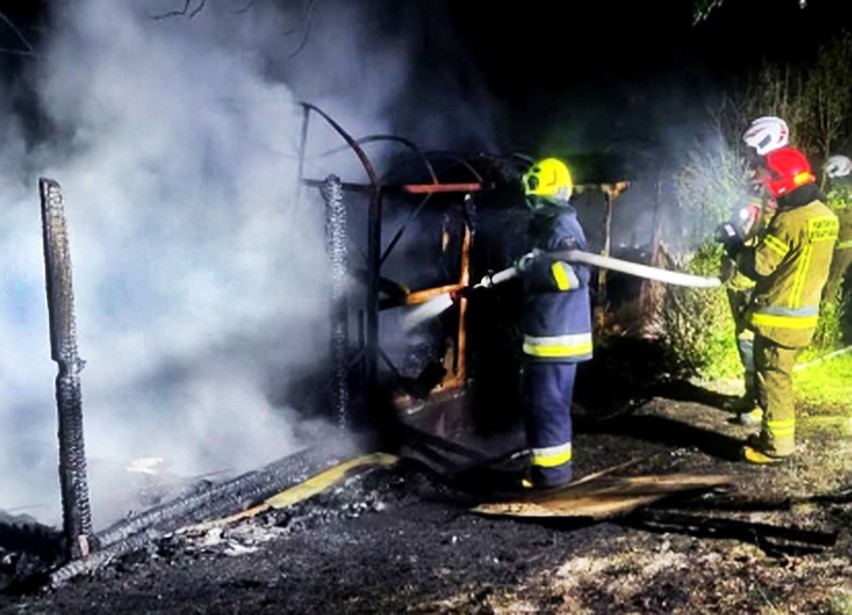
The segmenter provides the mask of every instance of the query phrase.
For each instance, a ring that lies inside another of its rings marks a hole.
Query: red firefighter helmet
[[[771,151],[766,154],[761,175],[764,184],[772,196],[776,198],[782,196],[799,187],[816,181],[816,178],[806,157],[801,151],[793,147],[784,147]]]

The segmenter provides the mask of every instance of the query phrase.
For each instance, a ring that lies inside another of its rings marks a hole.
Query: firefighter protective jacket
[[[757,281],[746,315],[748,326],[757,333],[783,346],[801,348],[809,344],[816,330],[822,289],[827,279],[838,232],[838,219],[824,203],[822,195],[814,185],[805,185],[778,199],[778,210],[757,246],[745,254],[746,267]]]
[[[589,289],[589,269],[585,266],[565,262],[539,255],[528,267],[522,267],[522,278],[524,290],[524,305],[522,319],[522,329],[524,336],[523,351],[527,360],[565,362],[577,362],[591,359],[593,349]],[[546,252],[569,249],[587,250],[587,242],[575,210],[565,202],[558,203],[540,198],[530,223],[529,234],[530,248]]]
[[[773,203],[771,207],[768,200],[762,195],[754,194],[744,208],[750,209],[755,208],[759,213],[746,234],[746,238],[744,244],[746,248],[754,248],[759,242],[762,236],[766,231],[775,212]],[[722,258],[722,264],[720,276],[730,290],[737,292],[751,291],[755,285],[755,280],[743,273],[743,265],[739,262],[740,258],[733,258],[726,254]]]

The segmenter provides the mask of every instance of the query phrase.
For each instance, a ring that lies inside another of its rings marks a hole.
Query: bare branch
[[[23,50],[19,50],[6,48],[0,48],[0,54],[27,56],[37,57],[39,55],[35,52]]]
[[[196,8],[189,16],[190,20],[194,17],[203,9],[205,4],[206,4],[206,0],[200,0],[199,4]]]
[[[240,14],[245,13],[255,4],[256,0],[249,0],[244,6],[238,9],[233,10],[232,13],[235,14]]]
[[[192,0],[185,0],[185,4],[183,10],[177,11],[172,11],[167,13],[156,15],[149,15],[150,18],[156,20],[179,16],[186,15],[188,11],[191,4]]]
[[[0,48],[0,52],[17,55],[33,56],[37,56],[38,54],[34,48],[20,30],[4,13],[0,12],[0,20],[8,26],[26,48],[26,50],[17,50]]]
[[[157,15],[149,15],[150,18],[154,20],[159,20],[173,17],[186,16],[190,19],[194,18],[204,7],[206,3],[206,0],[200,0],[197,6],[190,11],[194,0],[184,0],[184,5],[183,9],[169,12]]]
[[[696,25],[701,22],[706,20],[712,11],[722,5],[723,0],[694,0],[693,5],[693,25]]]
[[[255,4],[257,0],[249,0],[247,4],[240,8],[231,11],[232,14],[237,15],[244,14],[248,12]],[[288,36],[295,33],[297,31],[297,27],[292,29],[286,30],[283,33],[283,35]]]
[[[309,0],[306,9],[306,18],[305,16],[306,23],[304,33],[302,39],[297,47],[288,57],[290,60],[300,53],[307,43],[312,27],[313,13],[315,5],[315,0]]]
[[[302,17],[304,24],[303,33],[301,39],[295,49],[289,54],[288,59],[292,59],[302,51],[306,45],[310,36],[313,24],[314,11],[316,4],[316,0],[308,0],[305,4]],[[198,4],[193,7],[194,0],[184,0],[183,8],[161,14],[153,15],[148,14],[150,19],[159,20],[168,18],[185,16],[190,19],[199,14],[206,4],[207,0],[198,0]],[[255,5],[257,0],[249,0],[241,7],[231,11],[232,14],[243,14],[247,12]],[[285,36],[297,32],[297,28],[284,32]]]

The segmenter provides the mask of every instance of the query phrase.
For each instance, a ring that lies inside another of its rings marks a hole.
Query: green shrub
[[[850,301],[850,288],[842,282],[843,272],[834,272],[841,282],[832,296],[824,298],[820,306],[820,312],[818,326],[813,341],[809,348],[804,351],[800,360],[808,360],[839,348],[845,344],[848,332],[844,329],[848,328],[848,312]],[[847,184],[839,184],[827,193],[829,207],[840,217],[842,227],[852,223],[852,187]]]
[[[842,345],[843,332],[842,323],[844,308],[843,291],[841,287],[834,297],[826,297],[820,305],[818,325],[813,341],[803,357],[820,355],[838,348]]]
[[[737,376],[743,372],[737,351],[734,323],[731,315],[725,288],[699,289],[669,285],[666,289],[663,301],[662,319],[665,333],[664,340],[674,371],[683,376],[695,376],[707,380]],[[723,251],[719,244],[711,241],[704,243],[687,261],[677,265],[679,269],[704,276],[717,276]]]
[[[712,235],[717,225],[730,217],[736,207],[746,202],[749,193],[744,171],[744,163],[736,150],[729,149],[722,138],[718,137],[698,144],[687,153],[681,166],[674,178],[674,184],[678,207],[684,213],[682,233],[687,247],[691,248],[702,243]]]

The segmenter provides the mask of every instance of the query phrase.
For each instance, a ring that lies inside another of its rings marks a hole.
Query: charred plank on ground
[[[679,473],[675,474],[622,477],[600,476],[591,480],[577,482],[555,491],[534,493],[517,500],[482,504],[474,508],[474,512],[491,515],[543,518],[565,517],[602,519],[627,513],[641,506],[655,502],[676,494],[705,491],[726,486],[731,483],[730,477],[723,475],[700,475]]]

